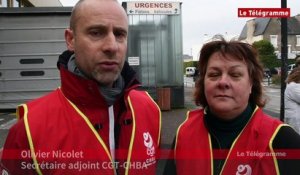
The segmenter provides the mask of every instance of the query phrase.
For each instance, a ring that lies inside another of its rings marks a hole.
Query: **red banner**
[[[289,18],[290,16],[290,8],[238,8],[238,17],[253,17],[258,18],[256,17],[265,18]]]

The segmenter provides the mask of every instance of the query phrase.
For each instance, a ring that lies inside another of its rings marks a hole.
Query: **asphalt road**
[[[1,149],[5,141],[6,137],[8,133],[9,128],[16,122],[16,118],[14,113],[0,113],[0,147]]]

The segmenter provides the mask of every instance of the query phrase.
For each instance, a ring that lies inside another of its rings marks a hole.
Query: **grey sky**
[[[229,35],[239,35],[246,21],[250,20],[252,18],[239,18],[237,12],[239,8],[281,8],[281,0],[182,0],[182,14],[183,36],[183,50],[184,54],[191,54],[191,50],[193,46],[201,44],[206,37],[210,37],[216,34]],[[291,10],[291,16],[296,16],[294,15],[300,14],[300,0],[287,0],[287,5]],[[78,0],[60,0],[64,6],[73,6]],[[140,0],[127,0],[130,1],[142,1]],[[171,1],[169,0],[160,0],[163,1]],[[120,3],[124,1],[118,0]],[[178,2],[178,0],[170,0],[174,1]],[[149,0],[154,1],[156,0]]]

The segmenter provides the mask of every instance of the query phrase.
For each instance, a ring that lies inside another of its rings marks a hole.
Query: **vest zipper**
[[[115,163],[115,138],[114,129],[115,123],[114,112],[113,105],[111,105],[111,107],[110,105],[108,109],[109,119],[109,141],[110,151],[112,159],[112,161],[113,165],[117,165]],[[116,167],[114,167],[114,174],[117,175],[116,169],[118,168]]]

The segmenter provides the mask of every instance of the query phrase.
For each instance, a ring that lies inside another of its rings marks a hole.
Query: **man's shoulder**
[[[32,106],[39,105],[45,105],[45,103],[49,103],[50,105],[52,104],[56,104],[51,100],[56,100],[54,99],[59,98],[59,90],[57,89],[55,90],[54,90],[42,96],[32,100],[26,103],[26,104],[30,106],[34,105]]]
[[[62,108],[61,99],[60,101],[61,95],[59,92],[59,90],[55,90],[45,95],[31,101],[25,104],[23,104],[17,107],[17,114],[21,119],[24,114],[26,114],[23,112],[27,112],[31,114],[35,113],[37,114],[41,113],[46,114],[49,112],[54,112],[54,111],[59,109]],[[42,115],[39,117],[43,116],[45,115]]]
[[[148,108],[152,107],[157,108],[158,108],[158,106],[154,99],[151,96],[148,91],[137,89],[133,89],[128,93],[128,97],[129,97],[132,103],[133,101],[135,105],[146,106]]]

